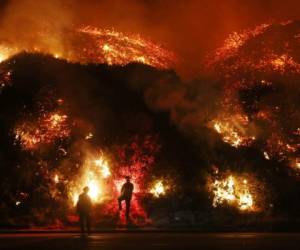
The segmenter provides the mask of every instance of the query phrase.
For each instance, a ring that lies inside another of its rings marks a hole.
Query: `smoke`
[[[221,94],[221,86],[216,82],[211,79],[200,79],[184,83],[179,78],[169,77],[158,79],[158,80],[152,84],[146,87],[144,95],[147,104],[155,110],[160,111],[169,112],[170,119],[183,131],[189,131],[189,135],[201,134],[201,131],[208,121],[212,119],[216,114],[216,109],[218,111]]]
[[[57,51],[63,51],[65,35],[65,30],[72,27],[73,13],[69,10],[66,2],[58,0],[50,1],[43,1],[23,0],[21,1],[14,0],[8,1],[3,11],[0,27],[0,38],[3,43],[25,49],[25,50],[30,47],[37,47],[41,49],[46,48],[46,49],[51,48]]]
[[[259,145],[255,147],[236,149],[221,141],[223,135],[217,136],[217,132],[206,126],[221,113],[225,112],[234,121],[233,128],[237,127],[244,132],[248,132],[230,112],[224,108],[222,97],[232,104],[238,103],[243,115],[261,114],[247,110],[253,108],[281,106],[274,100],[289,99],[293,91],[293,98],[282,105],[282,112],[276,111],[276,124],[283,125],[298,138],[298,126],[286,124],[287,116],[281,115],[286,109],[290,115],[294,103],[297,109],[298,87],[293,85],[293,81],[287,81],[290,75],[275,74],[276,79],[266,78],[267,74],[256,71],[257,64],[253,63],[251,71],[255,76],[253,81],[265,84],[267,91],[266,97],[256,85],[244,89],[230,89],[232,82],[241,83],[249,75],[239,72],[226,79],[228,71],[218,71],[221,77],[215,78],[204,74],[202,62],[207,53],[217,47],[229,33],[273,19],[287,19],[296,17],[298,8],[296,1],[286,1],[282,3],[278,1],[253,1],[243,5],[237,1],[175,1],[128,1],[86,1],[82,2],[55,0],[57,1],[8,1],[3,8],[0,31],[0,39],[9,44],[25,47],[36,44],[42,48],[51,48],[55,51],[63,51],[69,43],[67,30],[84,25],[90,25],[105,28],[114,28],[119,31],[131,33],[138,33],[162,44],[176,53],[180,61],[175,71],[162,71],[142,65],[133,64],[122,67],[71,64],[46,57],[20,56],[13,65],[12,88],[4,88],[1,109],[3,139],[7,143],[2,152],[14,147],[11,136],[11,129],[19,117],[19,112],[34,113],[34,104],[37,94],[46,84],[67,102],[64,111],[71,117],[72,135],[61,145],[67,147],[74,158],[81,158],[84,137],[91,132],[94,136],[92,144],[109,148],[118,145],[126,144],[131,136],[135,134],[159,133],[165,146],[162,150],[159,167],[166,171],[178,170],[186,186],[194,189],[196,182],[205,179],[205,175],[199,176],[199,172],[207,169],[212,163],[223,164],[225,168],[242,170],[251,168],[258,169],[262,163],[268,167],[259,169],[265,176],[270,175],[277,181],[288,176],[287,171],[282,173],[276,168],[281,164],[275,161],[270,163],[264,158]],[[24,187],[28,193],[33,190],[28,183],[35,183],[37,187],[41,187],[42,176],[48,174],[48,165],[54,168],[62,162],[61,167],[68,173],[67,165],[72,165],[76,172],[77,165],[63,160],[65,148],[57,150],[56,143],[35,153],[25,155],[17,149],[17,161],[11,154],[1,153],[6,166],[19,166],[10,171],[3,185],[7,185],[11,192],[6,199],[16,203],[16,194],[20,195],[20,189]],[[284,87],[282,93],[269,86],[269,80],[276,88],[278,78],[294,88]],[[221,60],[215,69],[232,66],[232,61]],[[254,49],[251,42],[244,48],[259,53],[254,56],[259,58],[262,51]],[[18,176],[19,187],[14,186],[9,180],[14,175]],[[243,70],[249,66],[245,62],[241,67],[238,56],[234,62]],[[260,37],[263,42],[270,42],[274,37],[272,33],[269,38]],[[294,114],[293,124],[298,124],[300,114]],[[298,149],[292,154],[292,160],[297,160]],[[270,123],[266,122],[261,126],[263,131]],[[257,117],[255,129],[261,124]],[[286,45],[279,43],[279,51]],[[233,96],[227,95],[228,86]],[[7,103],[11,104],[10,109],[6,110]],[[18,164],[18,161],[22,162],[26,157],[26,163]],[[279,65],[283,60],[279,54]],[[271,163],[275,165],[276,169],[270,167]],[[156,169],[157,173],[161,173],[162,169]],[[35,166],[30,171],[30,164]],[[51,196],[46,202],[51,203]],[[268,13],[263,9],[269,7]],[[241,57],[245,56],[241,49]],[[290,150],[291,145],[286,146]]]
[[[139,33],[161,43],[179,55],[181,62],[177,69],[183,76],[191,78],[197,76],[201,72],[202,60],[208,52],[220,46],[223,41],[230,33],[248,28],[270,20],[291,19],[299,17],[299,4],[296,0],[290,1],[250,1],[246,3],[234,0],[226,1],[215,0],[211,1],[207,0],[202,1],[194,0],[180,0],[175,2],[171,0],[163,1],[159,0],[151,1],[143,1],[133,0],[124,2],[119,0],[111,1],[85,1],[85,4],[80,3],[73,6],[77,22],[91,24],[96,26],[113,27],[122,31]]]
[[[160,1],[162,0],[147,1],[129,0],[125,2],[121,0],[99,1],[92,0],[82,1],[62,0],[44,1],[22,0],[12,0],[6,2],[2,10],[0,37],[5,41],[7,40],[12,43],[24,42],[55,46],[59,50],[63,49],[68,38],[63,30],[84,25],[90,25],[102,28],[113,28],[119,31],[133,33],[138,33],[155,41],[175,52],[179,56],[180,62],[176,68],[180,75],[189,78],[193,78],[199,76],[202,70],[202,61],[208,53],[221,45],[224,40],[230,33],[252,27],[265,22],[299,18],[300,6],[297,0],[279,1],[250,1],[246,3],[234,0],[225,1],[217,0],[205,0],[201,1],[193,0],[180,0],[175,2],[171,0]],[[43,36],[46,30],[51,32],[51,38]]]

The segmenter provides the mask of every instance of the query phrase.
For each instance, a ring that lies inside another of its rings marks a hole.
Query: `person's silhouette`
[[[121,189],[121,194],[118,199],[119,209],[120,210],[122,210],[122,201],[125,200],[126,206],[126,218],[129,219],[130,207],[134,185],[130,182],[130,178],[131,177],[127,176],[125,177],[126,181],[123,185]]]
[[[77,212],[80,218],[80,226],[82,235],[86,230],[84,229],[87,229],[87,233],[90,234],[91,230],[90,229],[90,216],[92,208],[92,204],[91,199],[88,194],[89,190],[89,187],[84,187],[83,192],[83,193],[79,195],[79,198],[77,204]]]

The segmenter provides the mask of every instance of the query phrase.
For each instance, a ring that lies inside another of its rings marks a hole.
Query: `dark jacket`
[[[82,214],[89,214],[91,211],[92,207],[92,203],[90,198],[88,194],[84,193],[82,193],[79,197],[77,204],[77,213]]]
[[[123,184],[121,191],[121,196],[128,199],[131,199],[134,187],[132,183],[128,182],[124,183],[126,184]]]

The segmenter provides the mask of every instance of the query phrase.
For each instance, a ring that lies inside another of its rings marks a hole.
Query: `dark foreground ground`
[[[0,250],[11,249],[20,249],[24,250],[29,249],[34,250],[55,249],[53,250],[68,249],[138,249],[144,250],[151,249],[182,249],[186,250],[193,249],[247,249],[261,249],[265,250],[270,249],[287,249],[291,250],[296,249],[300,249],[300,234],[296,233],[242,233],[213,233],[209,234],[197,233],[151,233],[147,232],[139,233],[98,233],[82,239],[79,234],[66,233],[48,234],[44,233],[32,234],[0,234]]]

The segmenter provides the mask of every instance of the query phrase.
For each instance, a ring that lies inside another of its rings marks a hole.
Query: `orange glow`
[[[298,158],[293,159],[290,161],[290,165],[294,170],[299,171],[300,169],[300,158],[296,157]]]
[[[20,52],[17,48],[15,48],[3,45],[0,45],[0,63],[8,59],[14,55]]]
[[[94,135],[92,135],[94,134],[90,132],[85,136],[85,140],[87,140],[92,139]]]
[[[164,185],[162,180],[159,180],[155,182],[150,190],[150,192],[154,197],[158,198],[165,195],[166,193],[166,189],[165,185]]]
[[[36,122],[30,121],[26,121],[20,124],[16,127],[14,131],[15,135],[15,139],[19,142],[24,149],[34,149],[37,145],[44,144],[48,144],[52,143],[55,139],[61,139],[69,136],[70,132],[68,125],[67,116],[63,114],[57,113],[47,113],[40,116]]]
[[[55,183],[59,183],[59,176],[56,174],[55,173],[54,179],[53,179]]]
[[[94,161],[96,166],[98,166],[101,170],[102,176],[105,178],[109,177],[111,174],[107,161],[104,161],[106,160],[102,157],[99,158]]]
[[[234,115],[236,116],[231,115],[231,116],[227,118],[217,119],[213,121],[212,120],[212,125],[215,130],[221,135],[224,142],[228,143],[234,147],[245,146],[249,145],[251,142],[255,140],[255,136],[251,136],[247,135],[246,126],[247,128],[248,123],[248,119],[246,116],[238,115]]]
[[[143,38],[139,35],[130,34],[125,34],[114,30],[106,29],[99,29],[88,27],[84,27],[86,28],[79,29],[79,32],[90,36],[97,40],[97,47],[94,48],[94,51],[86,50],[90,58],[86,58],[89,62],[91,58],[92,61],[100,63],[107,63],[111,65],[115,64],[118,65],[125,65],[131,62],[137,62],[149,65],[158,68],[170,68],[174,67],[176,60],[174,54],[168,51],[161,46],[153,43],[150,41]]]
[[[81,171],[81,173],[76,180],[73,181],[71,185],[70,193],[69,193],[74,205],[77,203],[78,197],[81,192],[85,186],[89,186],[89,194],[91,198],[94,203],[101,203],[105,198],[108,191],[106,184],[105,179],[109,178],[111,175],[110,169],[108,163],[104,158],[104,156],[95,159],[93,156],[88,156],[83,165]]]
[[[232,175],[230,175],[225,178],[220,180],[216,179],[209,184],[210,185],[209,189],[213,192],[213,206],[216,207],[221,205],[226,202],[228,204],[236,207],[240,210],[245,211],[251,211],[255,210],[254,202],[255,202],[253,190],[250,190],[249,185],[247,179],[242,179],[241,177],[237,177]]]
[[[98,203],[102,201],[102,196],[101,182],[98,175],[95,172],[91,171],[87,171],[81,176],[80,181],[80,182],[74,189],[71,193],[72,201],[73,199],[73,204],[76,205],[79,195],[82,191],[84,187],[88,186],[89,188],[89,195],[91,198],[93,202]]]
[[[230,57],[235,54],[236,51],[245,44],[245,42],[251,38],[255,37],[257,35],[262,33],[269,25],[270,24],[263,24],[259,26],[258,26],[253,30],[247,30],[241,33],[235,32],[230,35],[229,36],[225,41],[223,46],[217,50],[216,51],[213,58],[210,60],[212,60],[211,64],[221,59],[227,58]]]
[[[54,42],[50,39],[52,34],[42,34],[46,37],[50,37],[46,44],[29,44],[18,41],[18,45],[2,44],[0,46],[0,63],[21,52],[34,53],[41,53],[47,55],[51,55],[55,58],[83,64],[90,63],[105,63],[111,65],[125,65],[131,63],[136,62],[152,66],[153,67],[164,69],[174,68],[177,60],[174,54],[160,45],[142,37],[138,34],[127,34],[110,29],[99,29],[87,26],[82,28],[72,30],[66,35],[68,38],[68,45],[63,49],[61,44]]]

